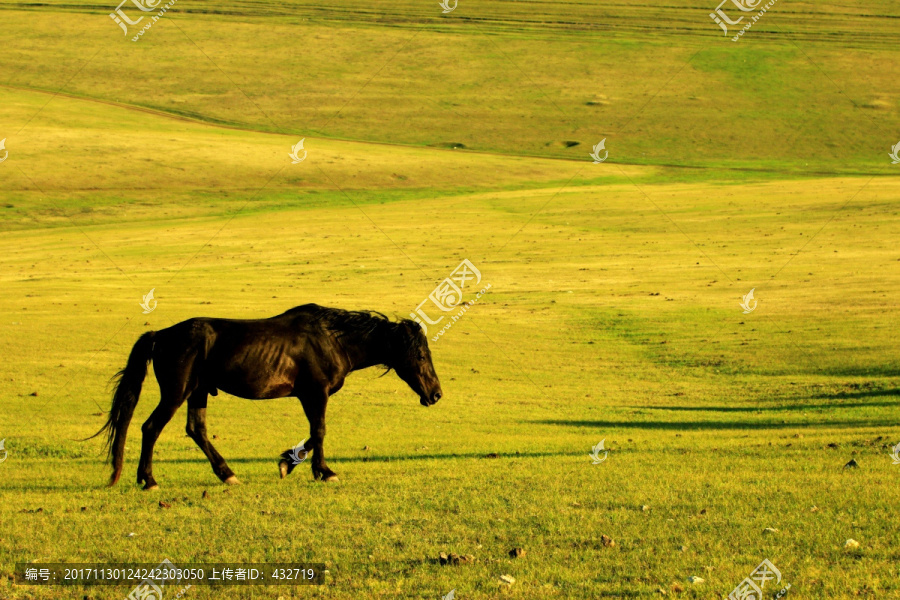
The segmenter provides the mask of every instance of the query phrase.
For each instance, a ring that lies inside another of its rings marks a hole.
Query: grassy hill
[[[330,8],[318,2],[245,2],[219,5],[181,0],[136,44],[108,18],[109,8],[86,2],[40,6],[17,2],[5,3],[4,64],[0,84],[28,89],[59,90],[81,96],[124,103],[213,122],[272,132],[423,146],[457,144],[479,151],[584,159],[592,145],[607,137],[612,158],[620,163],[759,168],[779,172],[891,173],[886,154],[900,131],[900,89],[894,66],[899,35],[893,3],[883,1],[847,6],[836,3],[778,3],[736,44],[708,18],[715,7],[680,1],[661,7],[632,3],[560,2],[462,2],[454,12],[443,16],[437,2],[370,3],[353,0]]]

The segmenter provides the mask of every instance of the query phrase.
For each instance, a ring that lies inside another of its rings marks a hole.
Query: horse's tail
[[[106,423],[95,436],[105,432],[107,437],[106,444],[109,459],[113,468],[109,486],[115,485],[119,479],[123,468],[125,444],[128,428],[140,396],[142,385],[146,375],[148,364],[152,358],[154,332],[147,332],[142,335],[135,344],[130,354],[125,368],[112,377],[116,384],[110,412]]]

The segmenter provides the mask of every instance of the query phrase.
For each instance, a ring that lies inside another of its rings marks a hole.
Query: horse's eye
[[[425,360],[425,356],[423,353],[418,355],[418,361],[422,362],[423,361]]]

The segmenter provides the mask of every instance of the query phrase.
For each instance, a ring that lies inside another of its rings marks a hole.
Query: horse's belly
[[[293,392],[293,383],[283,383],[268,387],[265,391],[257,392],[257,399],[266,399],[281,398],[291,396]]]
[[[298,366],[294,359],[281,349],[276,351],[259,353],[239,354],[226,364],[219,373],[210,373],[210,383],[216,388],[236,396],[249,399],[267,399],[284,397],[292,395],[298,372]]]
[[[243,379],[222,381],[216,383],[215,387],[229,394],[246,399],[270,399],[291,396],[294,388],[294,382],[284,378],[267,378],[252,380]]]

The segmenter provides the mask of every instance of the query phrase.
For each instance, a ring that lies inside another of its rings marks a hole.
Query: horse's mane
[[[351,335],[363,341],[380,341],[376,338],[386,341],[384,334],[394,332],[405,323],[409,321],[418,331],[419,325],[410,319],[401,319],[397,321],[393,321],[383,314],[376,311],[353,311],[336,308],[325,307],[314,304],[307,304],[287,311],[288,313],[297,312],[304,312],[317,321],[320,326],[336,334],[339,339],[346,336]],[[414,359],[427,345],[427,341],[424,335],[415,335],[410,338],[410,344],[401,350]]]
[[[306,311],[324,327],[342,336],[349,334],[354,334],[363,338],[368,339],[377,334],[379,330],[384,331],[385,326],[391,327],[395,324],[384,314],[374,311],[354,311],[313,305]]]

